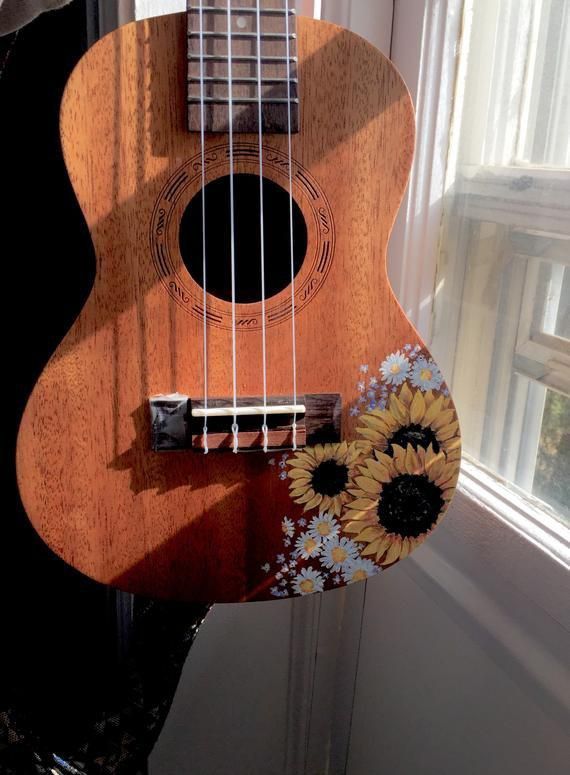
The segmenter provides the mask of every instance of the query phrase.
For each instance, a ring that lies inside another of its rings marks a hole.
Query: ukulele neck
[[[190,132],[201,132],[202,123],[206,132],[228,133],[231,119],[232,130],[237,133],[259,133],[259,112],[263,133],[298,133],[299,121],[299,109],[297,63],[296,12],[289,6],[292,0],[232,0],[228,11],[228,0],[187,0],[188,30],[188,128]]]

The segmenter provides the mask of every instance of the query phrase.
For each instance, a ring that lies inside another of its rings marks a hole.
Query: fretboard
[[[287,133],[290,122],[292,132],[298,132],[299,116],[297,62],[296,17],[292,0],[231,0],[231,40],[228,39],[228,0],[188,0],[188,127],[191,132],[201,131],[202,117],[206,132],[228,132],[231,117],[234,132],[257,133],[259,128],[259,99],[261,101],[262,131],[268,133]],[[259,39],[257,27],[257,5],[260,9]]]

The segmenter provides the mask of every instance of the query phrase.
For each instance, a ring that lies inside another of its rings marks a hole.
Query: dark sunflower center
[[[435,523],[444,504],[440,489],[424,475],[402,474],[383,486],[382,492],[378,507],[378,515],[380,523],[388,533],[392,533],[405,537],[417,537],[427,532]]]
[[[411,444],[416,452],[419,446],[427,449],[431,443],[435,453],[440,452],[440,446],[435,433],[430,427],[424,427],[418,424],[411,424],[402,427],[397,430],[389,440],[386,452],[389,455],[393,455],[393,444],[397,444],[405,449],[408,444]]]
[[[313,473],[312,482],[313,488],[316,493],[329,496],[335,496],[342,492],[348,482],[348,469],[346,465],[339,464],[333,460],[329,460],[321,463],[316,467]]]

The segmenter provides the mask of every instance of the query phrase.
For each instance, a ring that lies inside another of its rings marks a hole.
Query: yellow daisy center
[[[317,525],[317,532],[322,536],[328,536],[331,532],[331,525],[325,522],[322,522]]]
[[[391,373],[396,374],[400,373],[401,369],[399,364],[397,363],[393,363],[390,367],[390,369]]]
[[[432,370],[425,368],[420,370],[420,378],[424,381],[428,381],[432,379],[433,375],[433,374]]]
[[[352,578],[355,581],[360,581],[364,580],[368,577],[367,576],[366,572],[362,569],[358,569],[353,573]]]
[[[308,538],[304,543],[304,548],[306,553],[308,554],[312,554],[315,550],[317,547],[317,543],[314,539],[310,538]]]
[[[309,593],[313,592],[314,588],[314,584],[313,580],[309,579],[305,579],[299,584],[300,590],[304,593]]]
[[[331,557],[335,563],[341,563],[345,561],[348,555],[346,550],[342,547],[339,546],[332,549],[331,553]]]

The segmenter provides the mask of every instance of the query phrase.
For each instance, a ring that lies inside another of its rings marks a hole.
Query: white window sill
[[[458,490],[443,524],[414,556],[416,563],[429,575],[445,580],[446,572],[441,569],[451,564],[465,572],[465,576],[492,582],[497,601],[508,607],[511,592],[526,599],[570,632],[570,573],[570,529],[559,521],[548,507],[536,498],[506,485],[490,471],[468,457],[464,457]],[[445,581],[445,586],[450,589],[454,583],[451,577]]]

